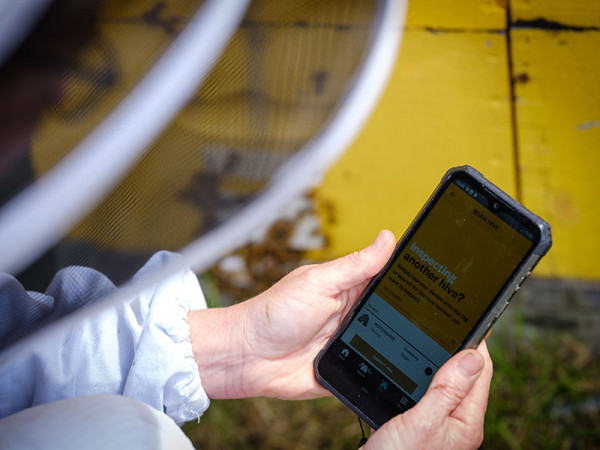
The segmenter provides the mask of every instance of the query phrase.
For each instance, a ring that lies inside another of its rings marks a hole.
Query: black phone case
[[[541,218],[530,211],[488,180],[479,172],[471,166],[466,165],[451,168],[447,171],[436,188],[396,245],[396,250],[405,243],[405,239],[410,236],[417,226],[421,217],[429,208],[439,192],[457,171],[461,171],[469,175],[489,192],[494,195],[515,211],[528,219],[538,227],[540,232],[540,241],[530,252],[528,257],[522,261],[519,268],[510,281],[502,290],[485,315],[481,318],[479,327],[471,335],[458,349],[455,353],[468,348],[476,348],[486,335],[489,330],[508,305],[511,299],[531,273],[533,269],[550,248],[552,244],[550,225]],[[317,356],[314,363],[315,377],[319,384],[331,392],[349,408],[373,428],[377,430],[380,425],[375,422],[340,393],[325,379],[320,374],[318,368],[321,359],[331,345],[344,331],[364,301],[365,295],[387,270],[394,259],[395,251],[393,255],[380,272],[372,279],[340,326],[325,347]]]

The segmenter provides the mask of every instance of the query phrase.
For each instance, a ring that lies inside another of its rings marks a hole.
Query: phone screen
[[[396,251],[393,261],[372,288],[351,322],[329,350],[335,352],[336,363],[353,377],[364,397],[376,397],[394,415],[414,405],[425,393],[436,371],[466,340],[509,279],[532,248],[536,239],[531,228],[517,221],[506,206],[495,202],[484,191],[459,178],[455,178],[440,191],[425,215]]]

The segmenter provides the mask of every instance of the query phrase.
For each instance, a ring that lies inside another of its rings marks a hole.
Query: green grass
[[[485,448],[509,448],[513,449],[546,448],[585,449],[600,448],[600,365],[597,358],[592,355],[588,346],[578,341],[568,333],[545,334],[525,332],[525,327],[521,324],[518,315],[503,324],[502,328],[488,340],[495,370],[486,417],[486,434],[484,444]]]
[[[600,364],[590,353],[588,347],[566,333],[549,335],[543,335],[526,332],[517,313],[505,318],[488,340],[495,370],[486,417],[484,449],[600,449],[600,419],[598,410],[600,395]],[[188,423],[184,429],[197,448],[210,449],[249,448],[272,449],[356,449],[360,436],[360,430],[356,417],[336,399],[327,398],[310,401],[289,402],[262,398],[214,401],[199,423]]]
[[[316,400],[293,402],[262,398],[242,400],[227,400],[213,401],[210,408],[201,419],[199,424],[188,423],[184,429],[193,442],[196,448],[209,449],[232,449],[249,448],[272,449],[312,449],[319,448],[338,449],[355,448],[360,438],[360,430],[356,417],[352,415],[348,409],[332,398],[325,398]]]

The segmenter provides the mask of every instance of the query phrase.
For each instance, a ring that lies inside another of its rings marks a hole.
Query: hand
[[[302,267],[292,272],[259,296],[229,308],[213,309],[190,312],[191,339],[203,386],[211,398],[238,398],[254,396],[268,396],[286,399],[306,399],[330,394],[314,381],[313,360],[327,342],[373,276],[379,272],[391,255],[395,246],[395,236],[389,231],[382,231],[371,246],[328,263]]]
[[[456,449],[478,448],[482,443],[484,418],[493,370],[492,363],[484,340],[477,350],[466,350],[454,356],[442,366],[436,374],[425,396],[410,410],[390,420],[369,437],[363,449],[397,449],[401,448]]]

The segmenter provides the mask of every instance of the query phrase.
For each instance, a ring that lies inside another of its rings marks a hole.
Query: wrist
[[[253,358],[253,353],[245,337],[244,329],[246,321],[246,306],[242,303],[224,308],[212,308],[203,310],[191,311],[188,316],[188,320],[190,328],[190,336],[194,358],[197,363],[202,385],[210,398],[242,398],[261,394],[252,392],[247,379],[248,366]]]

